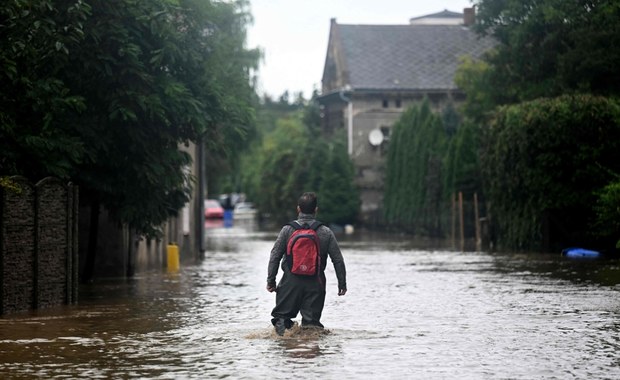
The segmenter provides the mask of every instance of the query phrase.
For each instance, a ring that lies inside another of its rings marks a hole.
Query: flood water
[[[616,260],[573,261],[557,255],[465,253],[425,248],[402,237],[363,234],[339,236],[348,271],[348,294],[338,298],[334,269],[328,265],[328,293],[322,321],[327,330],[321,334],[293,330],[282,338],[273,334],[269,319],[275,296],[265,290],[267,260],[276,232],[258,232],[238,227],[209,229],[209,250],[202,264],[182,267],[177,275],[163,272],[143,273],[130,280],[105,280],[80,288],[80,305],[0,318],[0,379],[54,378],[235,379],[611,379],[620,379],[620,263]]]

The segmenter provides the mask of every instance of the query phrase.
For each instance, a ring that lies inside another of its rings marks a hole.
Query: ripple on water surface
[[[183,267],[179,274],[143,273],[133,279],[100,281],[80,289],[80,304],[76,306],[0,318],[0,378],[132,378],[167,379],[191,378],[272,379],[304,378],[349,379],[375,378],[474,379],[605,379],[620,378],[620,300],[616,281],[620,266],[613,260],[583,263],[564,260],[558,255],[498,255],[419,248],[403,237],[342,237],[341,242],[347,265],[349,290],[346,296],[338,298],[334,270],[328,265],[327,299],[323,315],[324,331],[307,331],[296,326],[281,337],[275,334],[269,322],[275,296],[265,291],[266,265],[275,234],[237,229],[209,229],[209,249],[202,264]]]

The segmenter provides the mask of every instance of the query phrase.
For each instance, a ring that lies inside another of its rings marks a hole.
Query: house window
[[[401,108],[402,106],[401,99],[396,99],[395,104],[396,108]]]
[[[387,99],[383,99],[382,106],[383,104],[383,108],[388,108],[389,104],[388,100]]]

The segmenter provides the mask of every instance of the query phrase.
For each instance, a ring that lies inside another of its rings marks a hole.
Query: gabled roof
[[[462,25],[357,25],[337,24],[333,19],[332,26],[332,34],[337,39],[329,43],[339,43],[342,60],[338,69],[347,73],[348,85],[354,90],[455,90],[454,76],[461,56],[468,55],[476,58],[495,45],[494,39],[481,38],[468,28]],[[337,89],[327,89],[333,91]]]

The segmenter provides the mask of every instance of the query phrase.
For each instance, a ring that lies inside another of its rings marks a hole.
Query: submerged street
[[[365,234],[338,236],[348,269],[348,294],[339,298],[333,268],[328,262],[327,298],[322,321],[327,330],[319,335],[295,330],[281,338],[273,333],[269,320],[275,297],[265,290],[267,259],[277,232],[261,232],[250,225],[208,229],[209,249],[203,262],[195,266],[182,266],[179,273],[142,273],[129,280],[105,280],[80,288],[79,305],[23,315],[10,315],[0,319],[0,378],[146,378],[150,379],[219,378],[242,379],[378,379],[611,379],[620,377],[620,262],[616,260],[572,261],[558,255],[465,253],[424,248],[405,237]]]

